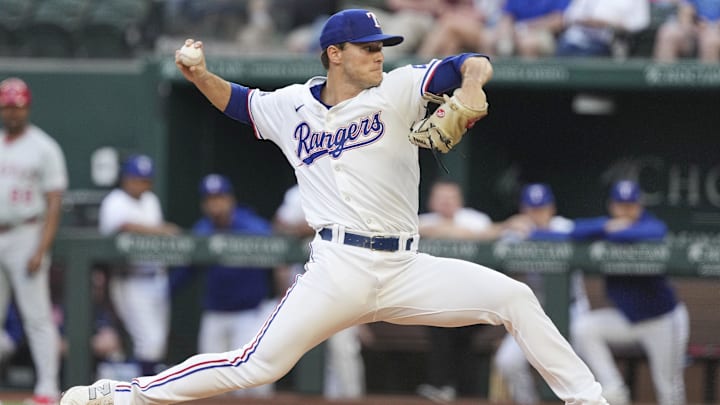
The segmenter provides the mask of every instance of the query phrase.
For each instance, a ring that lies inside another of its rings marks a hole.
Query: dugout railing
[[[122,234],[115,237],[101,237],[95,230],[79,229],[63,229],[58,236],[54,249],[54,258],[65,270],[64,282],[65,332],[68,345],[68,351],[63,372],[63,387],[87,383],[93,378],[92,355],[88,348],[93,327],[90,272],[96,261],[113,262],[142,259],[158,260],[171,265],[222,263],[232,265],[257,265],[270,267],[287,263],[303,262],[307,256],[307,242],[285,237],[257,237],[226,235],[203,237],[184,235],[171,237]],[[551,242],[493,243],[425,239],[421,241],[420,250],[434,255],[458,258],[476,262],[507,273],[540,273],[544,275],[547,291],[553,292],[545,294],[545,309],[563,333],[568,333],[569,273],[571,269],[581,269],[589,274],[666,274],[671,276],[714,279],[720,276],[720,244],[712,240],[683,241],[622,245],[605,242],[579,243]],[[299,391],[316,392],[321,383],[322,364],[311,355],[303,359],[299,366],[296,387]],[[705,388],[714,399],[717,359],[716,352],[708,364],[706,378],[711,386]],[[719,342],[707,345],[708,351]]]

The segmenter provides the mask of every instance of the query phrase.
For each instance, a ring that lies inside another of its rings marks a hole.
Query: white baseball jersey
[[[286,191],[281,205],[277,210],[275,215],[281,220],[286,223],[293,224],[306,224],[306,218],[302,205],[300,193],[298,186],[296,185]]]
[[[293,85],[272,93],[257,91],[251,92],[249,99],[250,112],[258,138],[271,140],[278,144],[296,172],[304,209],[309,223],[314,229],[336,223],[350,229],[372,233],[417,233],[419,170],[417,147],[408,141],[408,130],[414,121],[423,117],[425,103],[420,97],[426,81],[437,61],[429,65],[407,66],[387,73],[379,86],[362,91],[358,96],[328,108],[314,98],[308,88],[323,82],[325,78],[317,77],[310,80],[304,85]],[[337,190],[329,194],[323,190]],[[359,154],[358,149],[367,149]]]
[[[42,130],[34,125],[29,125],[24,134],[14,140],[8,141],[5,130],[0,130],[0,224],[10,225],[22,223],[24,220],[43,215],[46,207],[45,193],[51,191],[62,191],[66,189],[68,184],[68,179],[64,156],[57,142]]]
[[[473,232],[480,233],[488,229],[492,224],[492,220],[487,214],[471,208],[463,207],[456,212],[453,217],[453,223],[458,226],[462,227]],[[420,224],[429,226],[436,225],[444,220],[440,214],[433,212],[429,212],[420,215],[419,220]]]
[[[147,191],[142,194],[139,199],[136,199],[120,189],[114,189],[102,200],[99,216],[99,230],[102,234],[107,235],[113,234],[118,232],[123,224],[128,223],[133,223],[150,226],[157,226],[163,224],[163,216],[159,200],[153,192]]]
[[[626,0],[605,0],[600,2],[592,0],[572,0],[563,14],[567,24],[574,24],[581,23],[585,21],[594,20],[605,22],[610,26],[620,28],[631,32],[635,32],[647,27],[650,22],[650,6],[648,1]]]
[[[98,224],[100,233],[104,235],[110,235],[119,232],[123,224],[128,223],[150,226],[157,226],[162,224],[164,220],[159,200],[157,196],[151,191],[144,192],[138,199],[134,198],[121,189],[113,189],[102,201],[99,212],[99,222]],[[164,271],[165,266],[158,262],[148,262],[144,261],[141,263],[133,263],[132,271],[140,273],[156,273],[159,271]]]

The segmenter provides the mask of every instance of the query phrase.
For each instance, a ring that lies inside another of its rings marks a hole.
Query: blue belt
[[[400,250],[400,238],[396,237],[375,236],[371,237],[345,232],[344,237],[343,244],[359,247],[367,248],[372,250],[385,251],[396,251]],[[332,241],[332,228],[324,228],[319,231],[319,233],[322,239],[326,241]],[[406,242],[403,250],[411,250],[413,238],[409,238]]]

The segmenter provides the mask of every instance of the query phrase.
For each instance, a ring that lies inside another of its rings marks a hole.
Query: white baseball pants
[[[109,285],[109,293],[117,314],[121,320],[132,341],[134,357],[140,361],[163,361],[166,354],[168,337],[170,326],[170,302],[168,290],[168,275],[165,271],[152,275],[140,275],[112,276]]]
[[[358,334],[357,327],[350,327],[331,336],[327,341],[325,349],[324,389],[323,394],[328,399],[356,399],[362,397],[365,393],[365,369],[361,351],[362,347]]]
[[[39,270],[31,276],[28,275],[27,267],[29,259],[34,253],[40,238],[42,223],[21,225],[0,234],[0,294],[0,326],[4,323],[11,297],[14,296],[23,324],[36,372],[35,395],[55,397],[59,397],[60,338],[57,326],[53,320],[49,280],[50,256],[45,257]]]
[[[647,355],[658,402],[662,405],[678,405],[685,404],[684,363],[689,334],[689,319],[687,310],[684,304],[678,304],[674,310],[656,318],[636,323],[630,323],[621,312],[615,308],[602,308],[588,312],[578,317],[571,327],[573,344],[579,353],[586,361],[609,394],[624,396],[627,392],[623,378],[616,365],[610,349],[614,345],[626,345],[632,343],[640,343]]]
[[[287,373],[303,354],[338,331],[359,323],[386,321],[398,324],[442,326],[451,327],[482,323],[504,326],[513,335],[525,354],[554,391],[567,404],[607,404],[601,395],[601,386],[546,315],[529,287],[498,272],[473,263],[412,252],[380,252],[316,239],[311,244],[312,252],[306,273],[299,277],[252,341],[237,350],[221,353],[197,355],[155,376],[137,378],[130,383],[118,384],[114,397],[115,405],[168,404],[212,396],[233,390],[257,386],[275,381]]]

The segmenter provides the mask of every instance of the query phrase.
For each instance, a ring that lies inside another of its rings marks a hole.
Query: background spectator
[[[679,0],[677,16],[669,19],[662,24],[657,34],[654,53],[655,59],[661,62],[675,62],[679,57],[696,55],[702,63],[720,63],[720,1],[714,0]]]
[[[203,300],[203,310],[198,339],[198,353],[224,352],[241,347],[251,341],[277,304],[273,298],[272,268],[218,265],[211,265],[206,268],[204,274],[205,293]],[[203,178],[200,184],[200,192],[203,217],[198,220],[193,227],[193,233],[199,236],[208,236],[216,234],[256,235],[270,236],[272,230],[270,222],[257,215],[251,208],[237,204],[232,184],[227,177],[217,174],[209,174]],[[272,396],[274,390],[273,383],[232,393],[237,396],[264,397]],[[173,290],[185,281],[189,281],[193,268],[186,267],[173,270],[172,277]]]
[[[224,40],[234,40],[241,28],[248,23],[248,11],[250,0],[171,0],[166,7],[166,13],[167,19],[172,22],[168,25],[182,35],[199,36]]]
[[[319,37],[322,26],[329,16],[340,9],[340,0],[288,0],[283,2],[283,6],[274,8],[283,12],[273,14],[276,20],[280,20],[279,24],[287,32],[287,36],[284,42],[285,48],[295,53],[320,53]]]
[[[0,82],[0,115],[3,125],[0,135],[0,270],[0,324],[4,324],[11,298],[14,296],[27,336],[36,374],[36,380],[32,398],[27,402],[39,405],[55,404],[59,396],[60,338],[53,316],[49,282],[50,252],[60,221],[62,195],[68,184],[67,172],[64,155],[57,142],[41,129],[30,122],[31,91],[25,82],[18,78],[9,78]]]
[[[686,308],[678,299],[665,275],[607,275],[605,279],[605,292],[614,307],[596,309],[580,315],[571,326],[572,343],[594,373],[603,387],[603,393],[610,404],[617,405],[629,404],[630,399],[628,390],[612,356],[611,347],[639,343],[648,357],[658,403],[664,405],[686,404],[683,371],[688,339],[689,320]],[[635,181],[621,180],[612,185],[608,207],[610,215],[576,220],[572,236],[575,240],[604,240],[617,243],[650,242],[661,242],[667,233],[666,225],[644,208],[640,187]]]
[[[463,3],[444,12],[433,27],[431,35],[426,35],[418,51],[419,56],[424,58],[443,57],[464,51],[490,54],[494,52],[493,40],[497,37],[493,31],[499,21],[505,0],[477,0],[468,5]]]
[[[439,180],[432,185],[427,205],[430,212],[419,215],[419,232],[422,237],[448,239],[483,240],[492,240],[497,238],[502,230],[502,225],[494,223],[486,214],[471,208],[464,207],[464,197],[459,184],[449,180]],[[417,387],[417,394],[435,401],[446,402],[455,400],[461,381],[470,367],[468,354],[472,349],[473,336],[482,326],[475,325],[455,328],[426,327],[430,343],[427,366],[427,382]]]
[[[169,325],[170,306],[167,269],[161,262],[142,261],[130,263],[126,266],[114,269],[109,285],[109,293],[114,307],[132,341],[134,358],[140,364],[142,375],[150,375],[156,373],[166,354]],[[109,193],[102,201],[99,213],[99,230],[105,236],[124,232],[151,235],[177,235],[181,229],[174,224],[165,222],[158,197],[152,192],[154,169],[153,161],[146,155],[131,155],[122,163],[120,185]]]
[[[590,0],[572,0],[564,14],[564,20],[565,28],[558,40],[557,56],[611,56],[613,52],[613,44],[617,45],[615,49],[619,56],[627,56],[627,39],[628,35],[639,32],[650,24],[650,12],[648,0],[606,0],[602,1]]]
[[[427,205],[429,211],[420,215],[420,220],[419,228],[421,236],[429,238],[484,240],[493,240],[499,237],[503,229],[503,224],[493,222],[488,215],[480,211],[464,206],[464,196],[459,184],[450,180],[439,180],[432,185]]]
[[[385,0],[384,9],[388,11],[383,13],[371,4],[364,5],[357,1],[359,8],[371,7],[378,15],[383,25],[384,32],[392,32],[404,37],[404,41],[396,46],[384,48],[383,53],[388,58],[395,58],[415,55],[422,47],[423,42],[437,34],[437,24],[445,14],[454,13],[457,9],[464,10],[471,6],[473,0]]]
[[[563,28],[563,13],[570,0],[507,0],[504,7],[502,16],[496,30],[497,38],[491,41],[495,46],[495,52],[501,56],[510,56],[514,55],[529,58],[554,55],[556,47],[556,37]]]
[[[366,9],[374,13],[384,32],[392,32],[404,37],[404,41],[396,46],[382,48],[385,58],[396,58],[414,55],[430,32],[436,34],[436,21],[443,15],[459,10],[465,10],[472,5],[472,0],[338,0],[321,2],[322,6],[312,8],[312,10],[321,10],[313,20],[290,33],[286,42],[288,50],[301,53],[310,52],[321,52],[318,42],[321,28],[330,14],[341,9],[354,8]],[[308,6],[305,2],[296,2],[304,11],[298,15],[307,14]]]

